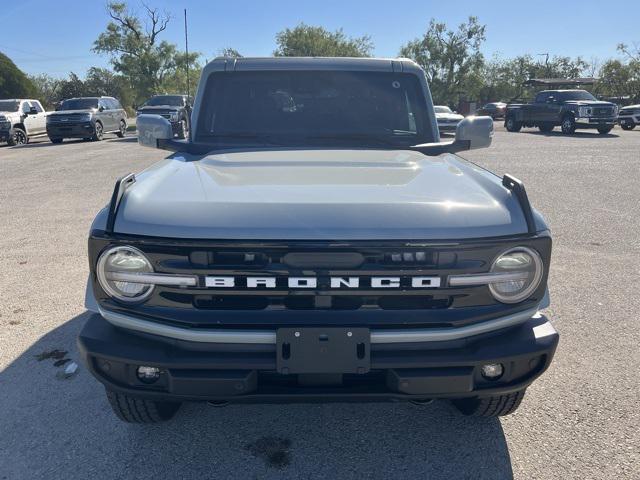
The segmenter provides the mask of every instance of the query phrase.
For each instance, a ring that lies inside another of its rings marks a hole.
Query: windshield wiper
[[[278,142],[268,135],[262,134],[257,134],[250,132],[232,132],[234,133],[215,134],[211,134],[207,135],[208,138],[221,139],[231,139],[250,140],[254,140],[266,144],[282,146],[283,144],[282,142]]]
[[[380,137],[375,135],[367,134],[349,133],[351,134],[337,134],[315,135],[305,137],[306,140],[330,140],[353,141],[359,141],[370,142],[379,145],[397,148],[402,146],[397,143]]]

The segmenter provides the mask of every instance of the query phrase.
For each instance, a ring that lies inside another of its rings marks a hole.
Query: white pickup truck
[[[11,146],[29,143],[30,138],[46,135],[46,117],[48,113],[44,109],[38,100],[28,99],[0,99],[0,142],[5,141]]]

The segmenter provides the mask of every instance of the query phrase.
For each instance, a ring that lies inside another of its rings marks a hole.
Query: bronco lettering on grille
[[[327,285],[329,289],[383,288],[439,288],[441,283],[439,276],[432,276],[399,277],[395,276],[355,277],[331,277],[321,278],[308,276],[304,277],[249,276],[245,277],[220,276],[207,276],[205,280],[206,287],[215,288],[277,288],[278,284],[282,287],[308,289],[316,288],[320,285]]]

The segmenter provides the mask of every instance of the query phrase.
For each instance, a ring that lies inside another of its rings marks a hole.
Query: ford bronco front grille
[[[449,287],[447,280],[450,275],[488,272],[495,257],[508,248],[526,244],[539,251],[547,266],[551,245],[548,236],[522,239],[426,244],[391,242],[376,244],[371,242],[333,243],[294,242],[286,244],[277,242],[262,243],[187,241],[143,239],[138,238],[120,239],[92,237],[89,242],[92,270],[101,251],[117,243],[132,245],[144,252],[151,262],[156,273],[197,276],[196,287],[156,286],[145,303],[122,305],[109,298],[94,280],[94,292],[102,308],[131,313],[172,324],[206,328],[212,326],[267,326],[308,324],[339,325],[350,324],[383,325],[452,325],[465,324],[528,308],[543,298],[546,279],[530,300],[516,305],[499,304],[491,295],[486,285]],[[292,281],[301,286],[309,288],[291,288]]]

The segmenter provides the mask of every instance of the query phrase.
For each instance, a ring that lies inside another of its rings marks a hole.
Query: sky
[[[401,46],[424,33],[431,17],[446,23],[451,27],[459,25],[470,15],[478,16],[481,23],[487,25],[486,38],[482,51],[488,57],[496,55],[508,57],[526,53],[571,56],[581,56],[588,60],[617,57],[616,47],[619,42],[640,44],[640,1],[606,3],[601,0],[524,2],[516,0],[475,1],[377,0],[324,0],[318,1],[292,0],[147,0],[147,4],[169,12],[173,18],[162,38],[184,47],[183,9],[187,9],[189,24],[189,50],[202,53],[202,61],[214,58],[224,47],[233,47],[246,56],[269,56],[275,48],[275,33],[303,22],[333,30],[340,28],[349,36],[369,35],[375,46],[375,56],[396,57]],[[91,53],[92,43],[105,28],[108,21],[104,0],[22,0],[11,2],[4,0],[0,12],[0,51],[6,54],[24,71],[30,74],[47,73],[55,77],[66,77],[70,70],[82,76],[90,66],[108,67],[109,58]],[[129,5],[141,10],[139,0],[129,0]]]

